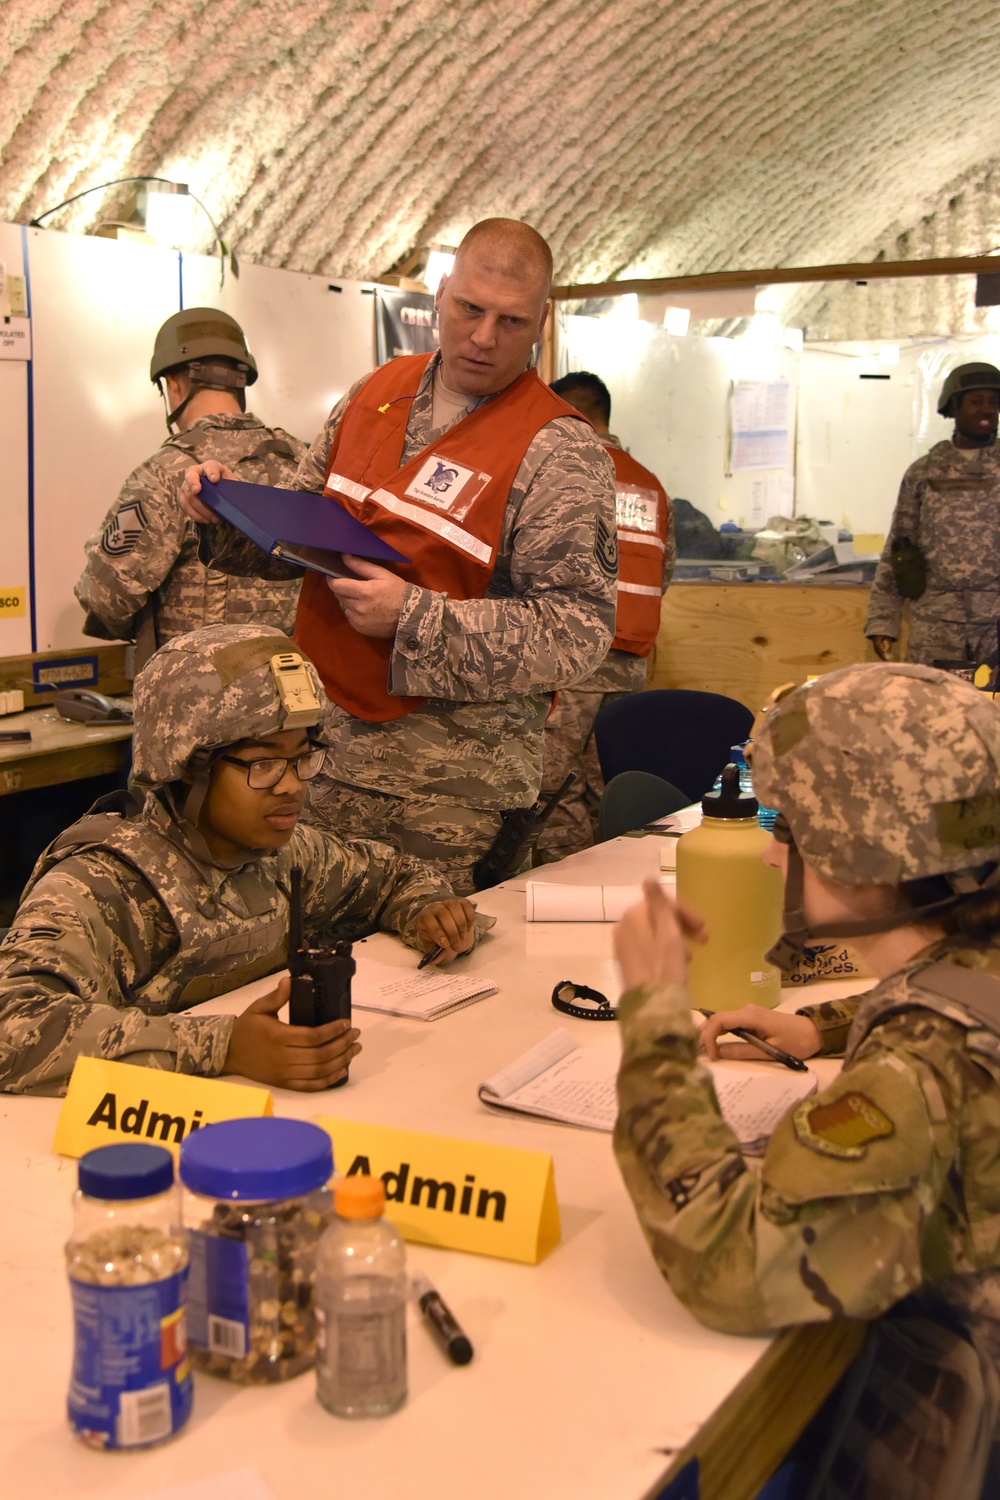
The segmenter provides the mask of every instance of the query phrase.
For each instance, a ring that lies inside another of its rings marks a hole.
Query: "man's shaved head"
[[[462,238],[451,273],[442,279],[435,298],[438,311],[442,382],[448,390],[478,399],[502,391],[528,368],[548,312],[547,298],[552,274],[552,255],[546,242],[533,228],[516,220],[497,218],[480,221]]]
[[[528,224],[508,218],[491,218],[479,222],[470,229],[461,241],[456,254],[456,269],[473,249],[478,264],[516,280],[544,283],[543,296],[547,296],[553,273],[553,261],[550,249],[544,238]]]

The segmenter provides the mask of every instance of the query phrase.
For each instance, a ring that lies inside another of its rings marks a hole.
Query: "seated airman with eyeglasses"
[[[176,637],[157,652],[135,680],[133,789],[145,797],[141,805],[105,798],[42,853],[0,952],[0,1090],[46,1094],[64,1093],[78,1056],[90,1056],[203,1075],[236,1073],[268,1085],[315,1091],[339,1082],[359,1049],[357,1030],[345,1019],[311,1027],[284,1024],[277,1016],[290,997],[287,978],[238,1017],[187,1013],[193,1006],[285,966],[292,869],[299,868],[307,939],[355,938],[381,927],[444,963],[476,942],[475,911],[427,865],[375,840],[344,840],[300,823],[308,782],[320,773],[327,753],[318,739],[329,707],[313,664],[278,630],[228,624]]]

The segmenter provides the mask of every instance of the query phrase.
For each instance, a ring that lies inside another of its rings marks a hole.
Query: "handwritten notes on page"
[[[584,1048],[563,1028],[557,1028],[544,1040],[479,1086],[479,1097],[486,1104],[610,1133],[614,1127],[617,1111],[615,1084],[619,1058],[617,1036]],[[818,1087],[815,1074],[795,1073],[772,1064],[702,1062],[711,1074],[722,1114],[747,1154],[760,1154],[781,1115]]]

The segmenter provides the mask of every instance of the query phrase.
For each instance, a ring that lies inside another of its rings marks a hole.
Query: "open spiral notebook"
[[[557,1028],[545,1039],[479,1086],[479,1097],[485,1104],[588,1128],[611,1132],[618,1114],[615,1084],[619,1060],[617,1037],[582,1048],[565,1028]],[[774,1064],[717,1062],[701,1061],[711,1074],[722,1115],[736,1135],[745,1154],[762,1154],[775,1126],[786,1111],[818,1088],[815,1074],[792,1072]]]
[[[480,976],[451,973],[434,968],[421,969],[402,969],[360,956],[355,948],[357,970],[352,980],[352,1005],[356,1008],[430,1021],[498,992],[499,985]]]

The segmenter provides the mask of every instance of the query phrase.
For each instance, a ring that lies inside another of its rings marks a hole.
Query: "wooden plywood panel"
[[[867,587],[844,585],[674,583],[665,596],[658,639],[647,685],[652,688],[679,687],[721,692],[758,711],[776,686],[857,662],[877,659],[862,632],[868,604]]]

